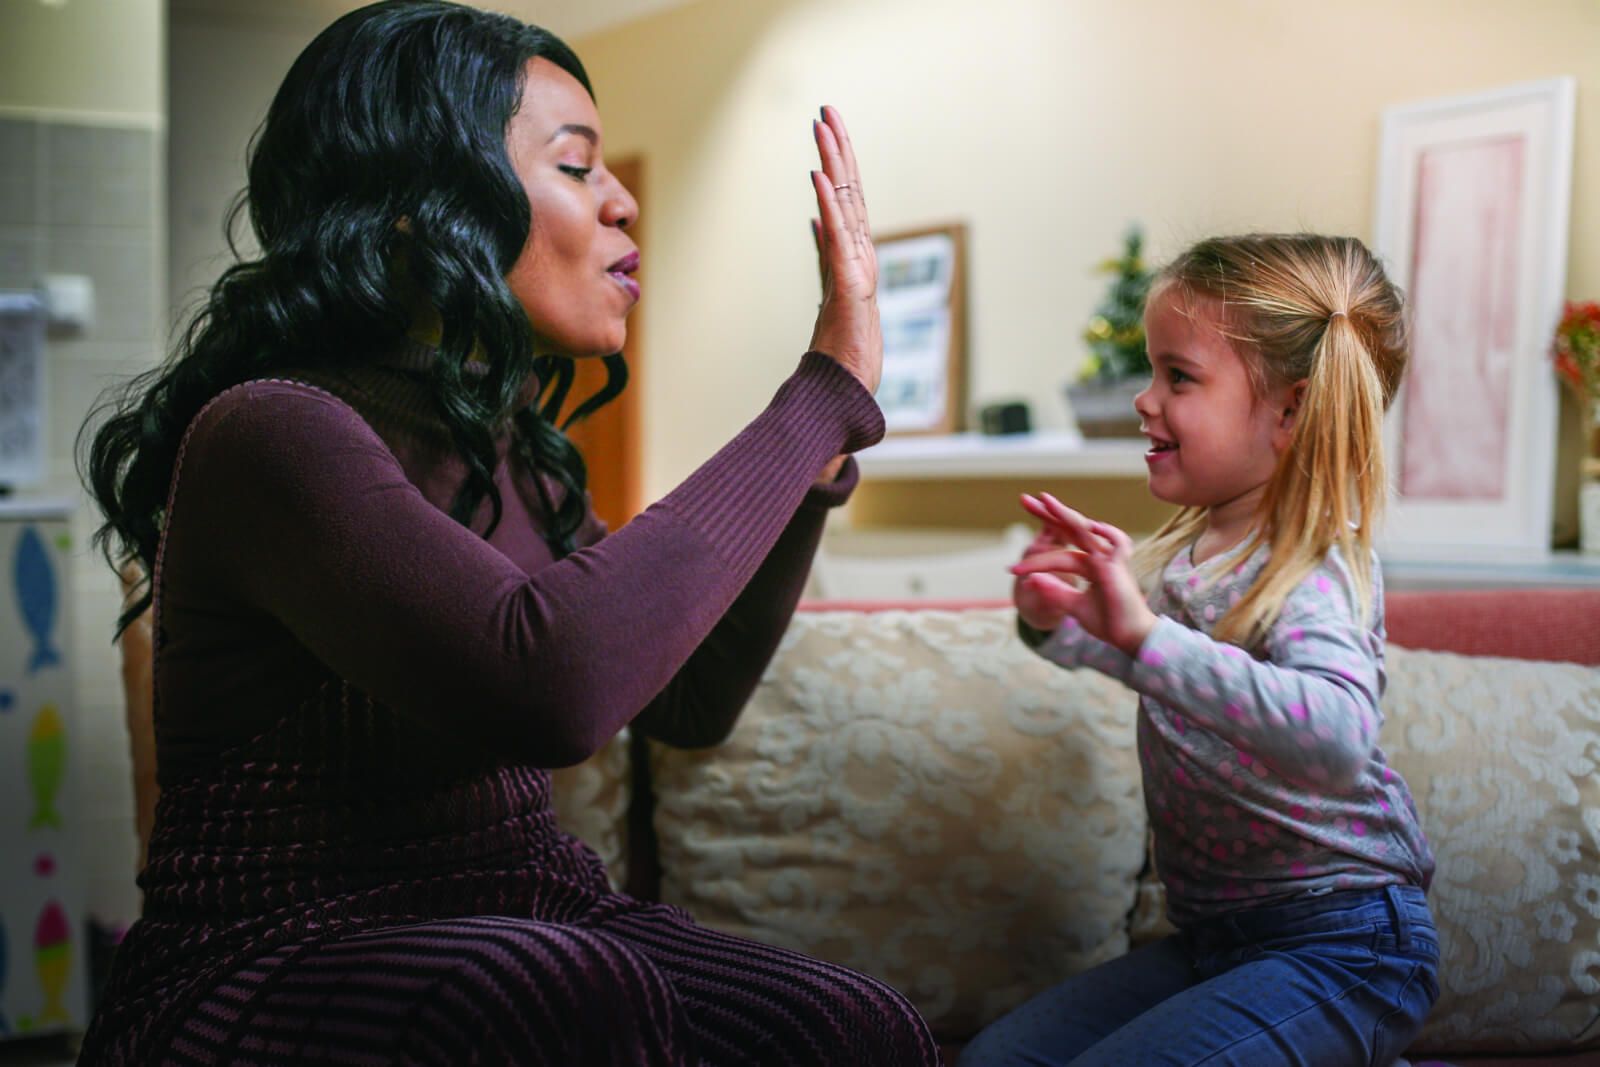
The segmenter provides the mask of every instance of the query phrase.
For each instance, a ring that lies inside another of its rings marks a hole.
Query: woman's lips
[[[641,290],[638,280],[633,275],[638,269],[640,258],[638,252],[634,251],[615,262],[607,268],[608,275],[629,294],[631,301],[638,301]]]

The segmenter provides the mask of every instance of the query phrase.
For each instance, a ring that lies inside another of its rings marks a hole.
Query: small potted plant
[[[1144,305],[1155,274],[1146,268],[1142,255],[1142,230],[1135,224],[1125,234],[1123,255],[1103,261],[1097,271],[1113,277],[1107,293],[1096,308],[1082,335],[1090,353],[1078,380],[1066,386],[1068,403],[1079,430],[1086,437],[1137,436],[1140,422],[1132,400],[1146,385],[1151,372],[1143,325]]]
[[[1552,354],[1557,372],[1575,394],[1581,415],[1586,421],[1586,453],[1581,462],[1579,498],[1580,540],[1583,552],[1600,554],[1600,302],[1568,302],[1552,342]]]

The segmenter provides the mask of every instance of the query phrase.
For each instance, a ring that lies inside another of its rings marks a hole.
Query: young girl
[[[1437,995],[1438,938],[1424,896],[1434,865],[1407,787],[1378,749],[1385,613],[1372,535],[1386,489],[1380,423],[1405,368],[1406,348],[1400,296],[1366,248],[1351,238],[1262,235],[1203,241],[1162,272],[1144,315],[1154,380],[1134,402],[1147,436],[1150,491],[1182,510],[1136,552],[1123,531],[1085,518],[1048,495],[1022,499],[1045,528],[1013,570],[1021,634],[1042,656],[1066,667],[1091,666],[1140,692],[1139,750],[1158,867],[1178,934],[1068,980],[994,1023],[963,1054],[962,1067],[1004,1063],[1102,1065],[1389,1065],[1411,1041]]]

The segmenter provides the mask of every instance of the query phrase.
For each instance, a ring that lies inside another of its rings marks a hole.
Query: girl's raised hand
[[[1040,531],[1023,551],[1023,562],[1042,569],[1033,577],[1021,574],[1013,582],[1013,601],[1022,620],[1036,629],[1048,632],[1057,628],[1066,617],[1077,590],[1066,578],[1086,579],[1089,574],[1087,556],[1076,548],[1075,528],[1059,523],[1039,499],[1025,493],[1021,498],[1023,507],[1043,522]],[[1018,573],[1019,564],[1011,568],[1014,574]]]
[[[859,171],[849,137],[840,114],[833,107],[822,108],[822,120],[812,122],[822,169],[811,173],[820,219],[813,225],[822,264],[823,296],[809,348],[832,357],[849,371],[871,392],[876,392],[882,373],[883,343],[876,296],[878,268]]]
[[[1076,620],[1088,633],[1130,655],[1136,654],[1156,622],[1131,567],[1133,542],[1120,528],[1088,519],[1048,494],[1023,497],[1023,507],[1042,521],[1045,527],[1011,571],[1016,577],[1012,596],[1024,621],[1040,630],[1054,630],[1067,616]],[[1081,589],[1067,579],[1078,578],[1085,583]]]

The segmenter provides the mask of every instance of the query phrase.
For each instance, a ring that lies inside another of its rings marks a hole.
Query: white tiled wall
[[[165,274],[161,134],[149,126],[92,124],[10,115],[0,118],[0,288],[27,288],[46,274],[88,275],[94,284],[95,319],[90,329],[74,335],[51,335],[47,352],[49,472],[41,493],[75,496],[79,503],[73,521],[74,650],[77,728],[70,758],[83,760],[79,781],[85,783],[83,849],[89,860],[89,911],[104,921],[127,923],[137,914],[138,896],[133,880],[136,857],[131,771],[117,652],[110,640],[121,597],[113,575],[89,544],[99,514],[79,486],[73,455],[76,434],[103,389],[155,364],[164,343]]]

